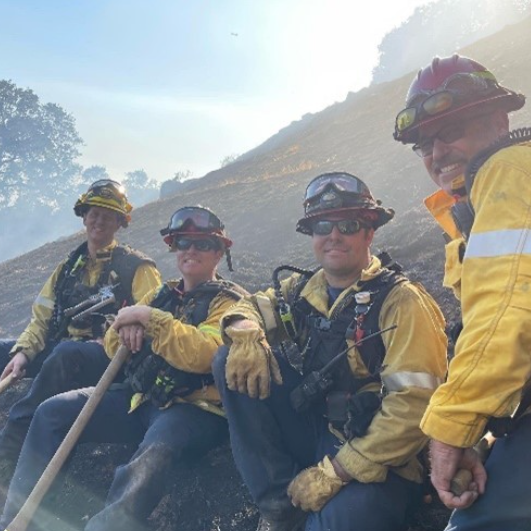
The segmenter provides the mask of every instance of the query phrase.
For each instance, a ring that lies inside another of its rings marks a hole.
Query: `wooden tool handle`
[[[16,379],[13,375],[13,373],[9,373],[4,379],[0,381],[0,394],[2,394],[5,390],[11,386],[11,385]]]
[[[73,449],[84,429],[102,398],[112,383],[129,354],[128,349],[122,344],[107,368],[73,424],[31,493],[17,515],[5,530],[8,531],[25,531],[44,496],[49,489],[55,478]]]
[[[451,481],[451,485],[450,488],[452,493],[457,496],[461,496],[468,488],[469,485],[472,480],[472,474],[469,470],[465,469],[459,469]]]

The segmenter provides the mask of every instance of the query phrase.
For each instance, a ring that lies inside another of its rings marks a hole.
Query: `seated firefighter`
[[[115,314],[122,306],[133,304],[161,283],[160,275],[151,259],[130,247],[119,245],[114,238],[119,228],[129,226],[131,208],[123,187],[117,182],[106,179],[94,182],[77,201],[74,207],[75,214],[82,218],[86,231],[86,240],[58,265],[43,287],[33,305],[31,322],[16,341],[6,341],[0,344],[0,360],[4,359],[2,378],[36,376],[28,393],[11,408],[7,422],[0,436],[0,480],[7,487],[35,409],[46,399],[58,393],[95,384],[103,373],[109,362],[102,344],[104,314]],[[101,303],[101,308],[95,312],[90,309]]]
[[[148,294],[138,305],[121,309],[105,337],[105,349],[112,358],[121,342],[133,353],[125,368],[126,378],[124,383],[107,391],[80,438],[80,442],[130,442],[138,444],[138,449],[129,462],[117,468],[104,508],[87,522],[86,531],[132,531],[144,528],[147,519],[167,490],[174,475],[174,464],[190,455],[199,456],[221,443],[228,433],[211,372],[211,362],[222,340],[219,325],[220,317],[247,292],[233,283],[222,279],[216,273],[219,262],[225,253],[231,269],[229,249],[232,243],[225,233],[223,223],[209,210],[202,207],[184,207],[174,213],[167,228],[161,230],[164,240],[176,254],[178,269],[182,276],[179,280],[165,282],[162,287]],[[37,409],[21,453],[0,522],[0,528],[4,529],[12,520],[29,494],[94,389],[89,388],[64,393],[47,400]],[[39,529],[36,515],[28,529]]]
[[[407,528],[406,517],[420,497],[423,471],[417,456],[427,441],[418,426],[432,393],[443,380],[446,369],[446,340],[443,316],[433,299],[418,285],[411,282],[394,267],[387,268],[378,257],[371,256],[370,247],[375,231],[393,218],[394,212],[379,205],[361,179],[346,173],[326,173],[313,179],[307,187],[304,204],[306,216],[298,222],[297,231],[311,236],[314,254],[321,267],[315,273],[300,270],[280,283],[274,273],[274,288],[242,300],[223,316],[222,329],[229,346],[221,348],[213,363],[214,376],[227,414],[234,460],[262,515],[258,529],[272,531],[318,530],[349,531],[396,531]]]

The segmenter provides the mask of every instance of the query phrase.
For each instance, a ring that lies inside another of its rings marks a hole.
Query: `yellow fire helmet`
[[[122,226],[126,228],[131,220],[130,212],[134,209],[128,201],[124,187],[119,182],[109,179],[102,179],[91,184],[86,193],[82,194],[77,201],[74,207],[74,211],[77,216],[82,217],[88,210],[92,206],[96,206],[109,209],[117,212],[122,215]]]

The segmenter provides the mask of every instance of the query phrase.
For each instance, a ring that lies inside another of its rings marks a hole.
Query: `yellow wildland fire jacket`
[[[475,176],[469,197],[475,215],[467,244],[448,214],[453,200],[440,190],[425,202],[452,241],[447,246],[445,285],[452,287],[461,300],[463,329],[456,345],[455,356],[450,365],[448,380],[436,391],[422,420],[421,429],[430,437],[457,447],[470,447],[480,439],[490,417],[509,417],[518,406],[524,386],[531,376],[531,142],[524,142],[497,151],[481,165]]]
[[[406,280],[393,286],[383,302],[378,320],[380,330],[396,324],[397,328],[381,335],[386,350],[379,383],[372,383],[358,390],[378,392],[383,384],[384,394],[380,410],[375,415],[365,435],[340,444],[336,458],[352,477],[362,482],[383,482],[390,471],[415,482],[422,482],[422,467],[416,457],[427,441],[419,428],[419,423],[431,396],[446,375],[446,337],[444,331],[445,324],[441,311],[430,295],[419,285]],[[270,345],[276,345],[288,338],[277,311],[278,302],[273,288],[238,302],[223,318],[222,325],[238,318],[248,318],[258,323],[265,331]],[[350,294],[364,290],[359,284],[383,274],[380,259],[373,257],[367,269],[363,270],[359,281],[344,290],[330,308],[326,280],[322,269],[314,274],[303,287],[299,295],[326,318],[332,317],[335,311]],[[370,375],[360,353],[355,347],[348,351],[348,365],[355,378],[364,379]],[[299,281],[299,275],[295,274],[282,282],[282,290],[285,300],[289,300]],[[347,339],[347,346],[351,347],[355,343]],[[301,329],[297,332],[303,335],[307,332]]]
[[[145,329],[145,336],[151,341],[150,348],[154,356],[159,356],[168,364],[178,370],[195,375],[211,375],[211,366],[213,358],[222,341],[219,322],[222,316],[235,302],[236,289],[243,289],[233,283],[234,288],[229,291],[220,289],[208,298],[208,305],[205,309],[205,315],[199,323],[192,323],[192,311],[201,298],[209,295],[201,290],[202,284],[187,293],[180,291],[181,281],[177,280],[165,281],[163,286],[148,293],[138,304],[151,306],[162,290],[168,291],[172,298],[183,303],[176,305],[174,313],[152,306],[150,318]],[[220,395],[212,380],[211,384],[207,384],[182,397],[174,397],[161,407],[169,407],[172,403],[182,401],[192,403],[208,411],[222,415]],[[113,358],[119,346],[119,334],[111,327],[104,336],[105,349],[109,357]],[[131,412],[150,398],[147,391],[135,394],[131,403]],[[207,284],[216,284],[215,280]]]
[[[44,348],[48,338],[56,302],[56,286],[67,260],[63,260],[47,280],[33,304],[31,321],[18,338],[10,353],[23,352],[31,362]],[[146,262],[140,264],[135,271],[130,290],[133,302],[137,302],[147,293],[161,284],[160,274],[153,263]],[[99,279],[103,269],[111,260],[112,251],[118,246],[117,242],[113,241],[110,245],[99,250],[95,259],[89,259],[81,265],[79,279],[82,284],[89,287],[95,286]],[[92,330],[68,326],[62,339],[79,340],[92,339]]]

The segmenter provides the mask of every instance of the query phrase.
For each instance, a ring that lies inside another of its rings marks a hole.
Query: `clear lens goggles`
[[[370,193],[365,184],[355,177],[355,176],[343,173],[337,173],[333,174],[326,174],[316,178],[310,182],[306,189],[305,196],[305,204],[321,194],[329,186],[333,187],[339,192],[345,192],[370,196]]]
[[[86,198],[89,199],[92,197],[101,197],[107,199],[115,200],[119,204],[125,203],[127,200],[124,186],[118,182],[110,179],[101,179],[91,184],[86,194]]]
[[[224,228],[224,226],[219,219],[213,213],[206,209],[198,207],[184,207],[173,214],[168,228],[161,231],[161,235],[183,230],[184,227],[189,224],[193,224],[196,229],[211,232],[217,232],[221,233]]]
[[[341,235],[352,235],[358,233],[362,228],[367,228],[369,227],[358,220],[345,219],[347,220],[330,221],[332,220],[318,220],[313,222],[311,226],[312,233],[315,235],[328,235],[332,233],[334,227],[336,226]]]
[[[213,239],[204,238],[202,239],[194,239],[186,237],[182,237],[180,238],[175,238],[174,245],[177,250],[184,251],[189,250],[193,246],[198,251],[202,252],[206,252],[214,250],[219,250],[220,246],[219,242]]]
[[[421,99],[418,104],[403,110],[396,116],[395,127],[397,133],[401,133],[410,128],[416,125],[427,116],[435,116],[467,102],[476,97],[485,97],[499,89],[499,86],[493,74],[487,71],[482,72],[466,73],[460,73],[449,77],[442,86],[438,88],[436,92],[431,94],[427,91],[425,95],[421,95]]]

